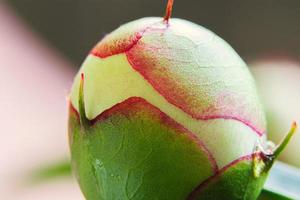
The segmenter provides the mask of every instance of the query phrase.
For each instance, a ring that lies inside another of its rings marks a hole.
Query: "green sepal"
[[[243,160],[229,167],[222,173],[213,178],[207,183],[203,185],[203,188],[200,188],[198,192],[194,194],[194,197],[189,199],[195,199],[200,200],[204,199],[211,200],[220,200],[218,199],[227,200],[256,200],[266,179],[267,175],[266,172],[259,177],[254,177],[253,172],[253,166],[254,164],[252,159],[250,160]]]
[[[79,90],[79,95],[78,102],[79,110],[80,122],[83,129],[87,129],[90,125],[90,121],[89,120],[86,116],[85,106],[84,95],[84,75],[82,72],[81,75]]]
[[[177,129],[165,123],[166,118],[160,114],[156,114],[153,110],[142,106],[138,103],[134,103],[120,112],[114,112],[109,116],[105,115],[89,128],[84,131],[88,134],[81,134],[82,130],[77,117],[76,113],[70,113],[69,126],[72,139],[71,147],[72,163],[72,167],[76,175],[86,199],[90,200],[113,199],[165,199],[180,200],[185,199],[192,190],[200,183],[215,173],[210,161],[203,149],[188,136],[181,129]]]

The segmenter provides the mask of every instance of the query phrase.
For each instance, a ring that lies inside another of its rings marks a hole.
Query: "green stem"
[[[266,166],[265,171],[269,171],[274,163],[277,159],[283,150],[285,149],[291,138],[295,133],[297,128],[297,126],[296,122],[293,122],[291,127],[288,133],[287,134],[279,144],[276,148],[272,154],[268,155],[266,155],[267,160],[265,162]]]
[[[296,132],[297,126],[296,122],[293,122],[292,126],[291,126],[290,130],[283,140],[282,141],[277,147],[274,151],[273,155],[275,160],[276,159],[278,158],[278,157],[285,148],[286,146],[289,142],[291,138],[294,134]]]
[[[285,149],[291,138],[294,134],[296,130],[297,126],[296,122],[293,122],[293,123],[288,133],[283,139],[273,152],[274,153],[268,154],[269,153],[264,153],[264,151],[260,151],[260,154],[255,154],[254,157],[254,162],[253,173],[254,177],[259,177],[264,173],[268,172],[271,168],[278,157],[284,149]]]
[[[79,107],[79,111],[80,121],[83,128],[86,129],[89,127],[90,123],[89,119],[86,116],[85,106],[84,97],[84,75],[85,74],[81,73],[81,77],[79,89],[79,97],[78,101]]]

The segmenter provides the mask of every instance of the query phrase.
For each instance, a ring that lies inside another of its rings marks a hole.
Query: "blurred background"
[[[135,19],[147,16],[163,16],[167,0],[9,0],[0,0],[0,93],[0,104],[2,108],[0,119],[2,127],[0,145],[0,198],[9,200],[14,199],[83,199],[78,187],[74,180],[69,176],[41,184],[29,178],[35,170],[54,163],[67,162],[68,156],[66,99],[74,76],[83,60],[93,45],[105,35],[122,24]],[[300,0],[228,0],[224,1],[216,0],[175,0],[173,12],[173,17],[184,18],[206,27],[224,38],[241,56],[249,65],[256,79],[268,116],[269,136],[274,142],[278,143],[288,129],[293,120],[300,121]],[[289,164],[300,167],[300,137],[298,133],[286,150],[281,159]],[[69,170],[67,165],[62,164],[55,169],[63,174]]]

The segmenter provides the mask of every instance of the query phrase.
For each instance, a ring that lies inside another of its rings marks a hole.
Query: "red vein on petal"
[[[196,119],[201,120],[207,120],[218,119],[231,120],[235,120],[240,122],[247,126],[255,132],[256,132],[259,137],[260,135],[260,137],[264,135],[264,132],[263,132],[259,130],[248,121],[240,118],[239,117],[222,115],[214,115],[210,116],[202,116],[196,117]]]
[[[256,134],[260,137],[264,135],[264,131],[261,131],[253,125],[248,121],[239,117],[235,116],[225,115],[221,115],[201,116],[193,114],[186,109],[182,106],[174,103],[168,98],[168,94],[167,94],[163,92],[158,88],[157,89],[156,85],[149,77],[145,76],[145,73],[141,73],[140,71],[136,69],[134,65],[131,61],[130,56],[126,53],[128,52],[124,52],[126,55],[129,63],[135,71],[142,75],[145,80],[150,83],[151,86],[162,96],[171,104],[180,109],[184,112],[189,115],[193,118],[197,120],[203,120],[203,121],[216,119],[233,120],[238,121],[242,123],[246,126],[253,130]]]
[[[194,114],[189,110],[184,107],[184,106],[177,103],[175,103],[169,98],[170,94],[161,90],[159,86],[152,80],[146,74],[142,67],[138,68],[137,68],[132,60],[134,60],[135,59],[130,57],[133,56],[129,54],[129,50],[123,53],[125,53],[128,61],[132,68],[141,75],[142,75],[145,80],[162,96],[171,104],[180,109],[184,112],[189,115],[193,118],[197,120],[203,120],[203,121],[216,119],[233,120],[238,121],[242,123],[251,129],[260,137],[264,135],[264,131],[261,131],[257,128],[250,122],[249,121],[244,119],[237,116],[223,115],[212,115],[202,116],[198,114]]]

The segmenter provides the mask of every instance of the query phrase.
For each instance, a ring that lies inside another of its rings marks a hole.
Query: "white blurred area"
[[[0,135],[0,199],[11,200],[22,200],[37,199],[41,200],[60,199],[83,199],[78,186],[72,178],[68,178],[32,185],[27,183],[26,178],[32,170],[49,163],[68,158],[67,127],[67,119],[66,98],[75,72],[70,63],[61,56],[36,34],[31,31],[14,13],[14,12],[1,2],[0,5],[0,104],[1,108],[0,121],[1,128]]]
[[[258,60],[251,64],[251,69],[257,82],[257,85],[266,109],[268,118],[268,138],[277,144],[278,144],[287,133],[293,121],[298,122],[298,130],[282,154],[280,158],[283,161],[300,168],[300,133],[299,129],[300,121],[300,62],[284,57],[275,57],[277,56]]]

